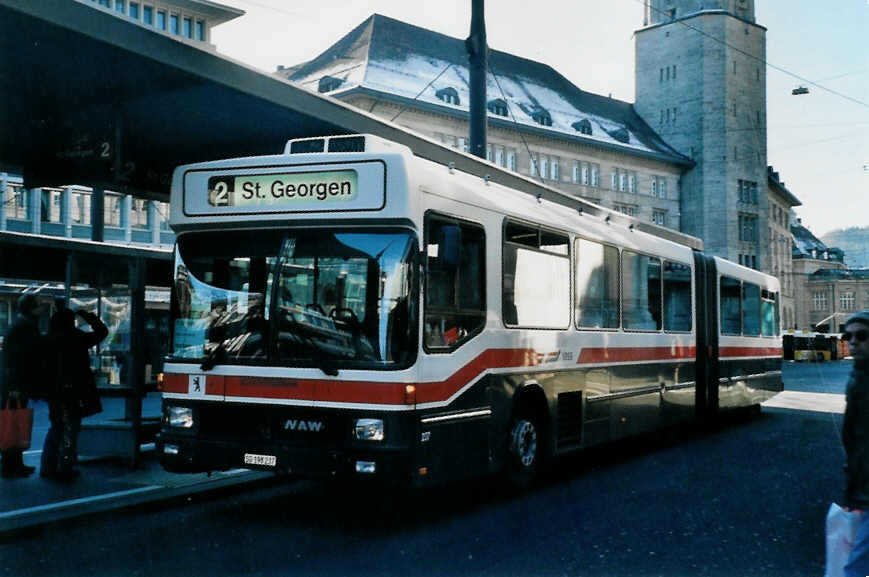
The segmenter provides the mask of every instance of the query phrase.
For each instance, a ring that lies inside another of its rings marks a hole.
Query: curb
[[[257,482],[275,477],[273,473],[245,470],[235,472],[228,472],[224,478],[210,479],[172,487],[161,485],[150,485],[142,487],[52,503],[0,513],[0,536],[37,526],[97,513],[151,503],[170,500],[192,494],[203,494],[225,488]]]

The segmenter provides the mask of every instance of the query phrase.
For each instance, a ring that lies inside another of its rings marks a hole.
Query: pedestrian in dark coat
[[[845,508],[860,514],[859,527],[855,543],[845,568],[845,575],[849,577],[869,575],[869,309],[853,314],[846,322],[844,338],[848,341],[854,365],[846,390],[846,410],[843,424],[842,437],[847,457],[846,468],[847,484],[846,482]]]
[[[98,316],[83,310],[74,313],[66,308],[60,308],[52,318],[49,337],[55,352],[57,367],[54,391],[49,400],[49,414],[51,425],[44,442],[40,476],[61,480],[68,480],[77,476],[79,471],[75,467],[77,460],[77,444],[82,418],[98,413],[102,410],[94,376],[90,366],[89,349],[103,340],[108,334],[108,329]],[[75,327],[75,314],[89,324],[92,330],[88,332]]]
[[[41,383],[43,363],[41,359],[45,351],[45,338],[39,333],[38,318],[42,307],[34,294],[24,294],[18,300],[18,317],[6,336],[4,343],[3,362],[2,394],[0,394],[0,404],[5,407],[8,400],[18,400],[22,408],[26,406],[33,393]],[[0,470],[3,478],[17,478],[29,476],[36,468],[23,464],[23,451],[19,449],[0,450]]]

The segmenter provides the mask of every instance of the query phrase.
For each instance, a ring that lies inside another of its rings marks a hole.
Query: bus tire
[[[509,433],[506,469],[507,479],[511,486],[520,489],[524,489],[530,486],[536,477],[540,463],[542,444],[541,431],[538,417],[529,411],[521,411],[512,419]]]

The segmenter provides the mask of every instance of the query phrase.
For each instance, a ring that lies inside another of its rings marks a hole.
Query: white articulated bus
[[[502,470],[519,486],[530,482],[543,459],[684,421],[710,418],[724,410],[756,406],[781,389],[778,280],[641,230],[624,218],[599,216],[514,190],[415,156],[407,147],[367,135],[289,141],[284,154],[206,162],[177,168],[172,181],[170,222],[177,235],[172,302],[173,344],[163,383],[163,424],[157,445],[164,468],[181,473],[245,467],[308,476],[347,476],[423,484]]]

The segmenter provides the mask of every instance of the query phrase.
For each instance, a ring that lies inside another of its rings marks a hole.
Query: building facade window
[[[165,31],[167,28],[167,12],[164,10],[157,10],[156,26],[157,28]]]
[[[749,181],[738,179],[739,202],[744,204],[757,205],[758,203],[758,187],[756,182]]]
[[[855,292],[850,291],[846,292],[842,292],[840,295],[840,309],[844,311],[850,311],[855,310]]]
[[[142,20],[144,24],[149,25],[153,25],[154,21],[154,10],[153,6],[143,5],[142,10]]]
[[[758,219],[756,215],[752,215],[740,214],[738,218],[739,234],[739,240],[745,242],[757,242],[757,223]]]
[[[507,168],[512,171],[517,172],[516,157],[516,153],[514,149],[507,149]]]
[[[615,203],[613,207],[616,211],[629,216],[635,216],[636,212],[636,206],[627,204]]]
[[[591,187],[600,187],[600,165],[595,163],[590,164],[591,174]]]
[[[505,150],[503,146],[494,146],[494,163],[499,166],[504,167],[505,165]]]
[[[139,2],[129,2],[129,16],[131,19],[138,20],[139,18]]]
[[[827,297],[826,292],[819,292],[817,291],[812,293],[812,300],[813,310],[818,311],[827,311]]]
[[[662,210],[653,209],[651,219],[652,222],[660,226],[666,226],[666,211]]]

